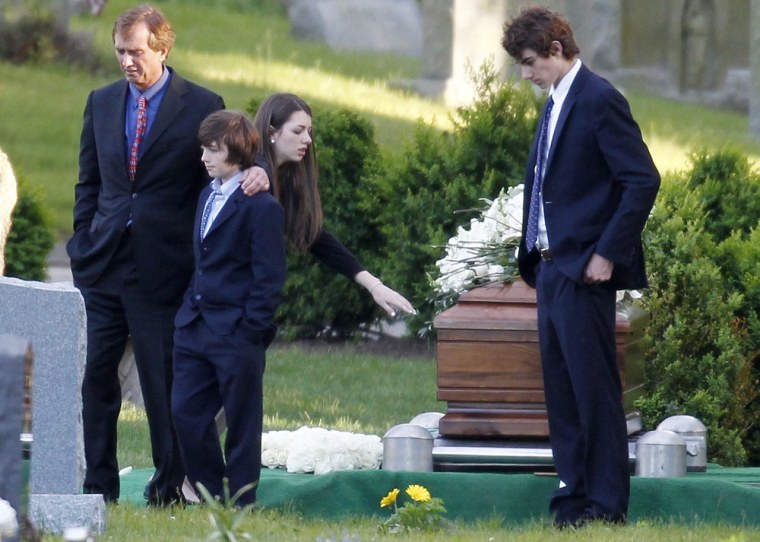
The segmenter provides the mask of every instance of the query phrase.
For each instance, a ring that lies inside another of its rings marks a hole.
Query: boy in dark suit
[[[172,413],[187,475],[193,485],[203,484],[213,496],[223,497],[223,479],[227,477],[231,496],[244,489],[236,504],[241,506],[255,502],[261,466],[261,440],[263,416],[263,378],[266,348],[274,336],[273,318],[285,279],[284,211],[273,196],[265,191],[248,198],[239,187],[240,172],[249,167],[257,153],[258,135],[251,121],[240,111],[216,111],[203,120],[198,135],[203,149],[202,160],[213,181],[199,196],[194,229],[195,271],[175,319],[174,378],[172,393]],[[214,418],[223,406],[228,426],[223,455]]]
[[[641,237],[661,180],[624,96],[609,83],[582,64],[571,27],[564,17],[545,8],[524,8],[517,17],[505,25],[502,45],[520,65],[523,78],[550,92],[533,143],[526,171],[522,240],[517,258],[521,276],[537,293],[539,339],[549,428],[554,462],[560,481],[549,506],[557,527],[578,526],[592,520],[619,523],[626,522],[629,496],[629,464],[627,434],[615,345],[615,290],[643,288],[647,285]]]

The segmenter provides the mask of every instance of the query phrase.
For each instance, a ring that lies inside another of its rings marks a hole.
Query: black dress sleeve
[[[337,272],[351,279],[365,269],[355,256],[336,238],[328,232],[322,230],[314,242],[309,249],[310,253],[321,262]]]

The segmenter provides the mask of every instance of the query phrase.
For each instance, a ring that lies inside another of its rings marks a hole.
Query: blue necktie
[[[200,234],[201,239],[205,238],[208,221],[212,211],[215,199],[218,196],[222,196],[222,193],[212,189],[212,190],[206,202],[203,213],[201,221]]]
[[[553,99],[549,96],[541,122],[541,127],[537,149],[537,154],[534,181],[532,187],[526,236],[526,247],[528,251],[532,250],[536,244],[538,233],[540,195],[547,151],[547,143],[548,129],[551,112],[554,104]]]

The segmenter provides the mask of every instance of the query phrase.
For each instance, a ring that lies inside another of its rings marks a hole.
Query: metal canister
[[[674,432],[665,430],[658,430],[648,432],[641,436],[636,443],[636,459],[635,472],[636,476],[662,478],[686,476],[686,440]]]
[[[433,471],[433,437],[428,430],[418,425],[412,424],[401,424],[391,428],[383,437],[383,454],[382,469],[392,471]]]
[[[678,415],[667,418],[658,425],[657,429],[672,431],[681,436],[686,442],[686,446],[687,456],[686,461],[687,471],[694,472],[705,472],[707,465],[707,430],[704,424],[698,419],[694,417],[686,415]]]

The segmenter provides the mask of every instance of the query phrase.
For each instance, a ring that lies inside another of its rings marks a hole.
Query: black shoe
[[[146,498],[148,507],[164,508],[181,507],[185,507],[188,503],[184,496],[179,489],[175,489],[164,495],[155,495],[149,498]]]

